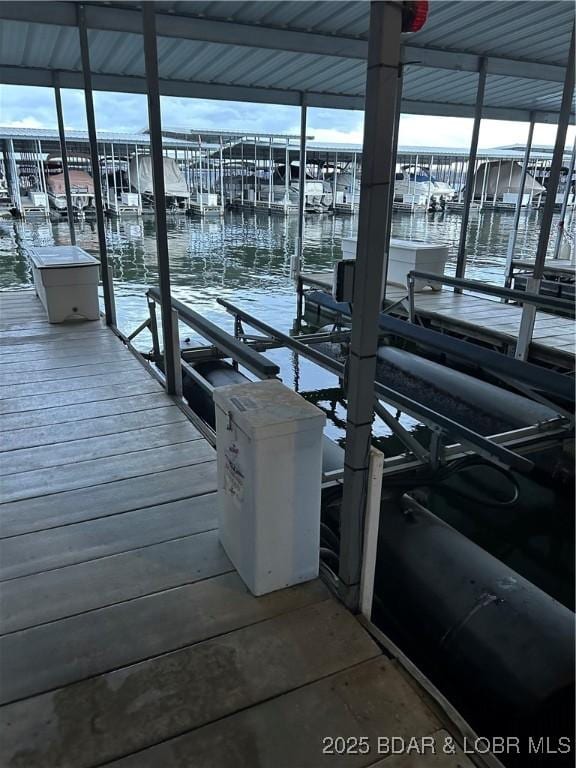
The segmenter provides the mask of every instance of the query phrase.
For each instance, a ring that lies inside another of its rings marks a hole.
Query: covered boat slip
[[[49,325],[33,290],[0,295],[2,502],[0,506],[0,611],[4,622],[0,642],[1,688],[1,765],[17,767],[148,766],[199,766],[284,766],[288,768],[334,764],[334,754],[322,756],[323,736],[368,736],[371,752],[347,756],[345,765],[401,767],[410,763],[377,753],[377,739],[388,736],[423,737],[438,733],[439,745],[448,735],[426,696],[395,660],[385,655],[359,622],[317,581],[256,598],[246,590],[217,541],[215,453],[174,402],[112,332],[99,321]],[[423,765],[450,767],[472,765],[463,756],[428,757]]]

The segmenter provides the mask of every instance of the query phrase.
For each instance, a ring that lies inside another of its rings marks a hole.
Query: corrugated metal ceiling
[[[178,30],[158,36],[159,70],[163,92],[171,94],[297,104],[305,93],[311,105],[361,108],[365,82],[365,62],[357,48],[348,56],[346,47],[353,39],[364,40],[367,36],[369,4],[365,2],[167,2],[158,4],[159,16],[177,22],[179,18],[190,27],[183,38]],[[497,57],[498,71],[506,71],[506,62],[557,66],[565,64],[574,9],[573,4],[559,0],[520,2],[505,0],[477,3],[458,1],[432,0],[429,20],[422,31],[404,38],[409,50],[408,61],[418,61],[419,48],[432,55],[447,52]],[[72,3],[41,3],[53,7],[54,19],[47,19],[44,11],[34,3],[21,4],[30,9],[28,17],[46,22],[20,20],[16,3],[0,2],[0,16],[9,5],[11,20],[0,20],[0,77],[9,82],[50,84],[46,70],[62,70],[62,85],[77,88],[81,66],[77,30],[70,25],[69,12]],[[135,3],[89,3],[93,28],[89,32],[91,62],[95,89],[143,91],[145,71],[139,9]],[[457,55],[450,70],[414,63],[406,65],[403,90],[405,111],[456,115],[469,115],[475,100],[477,75],[468,65],[460,67]],[[529,111],[554,114],[559,108],[563,83],[535,74],[535,79],[494,73],[489,70],[485,99],[487,116],[525,120]],[[340,39],[344,42],[332,54],[292,50],[290,34],[299,36],[296,48],[302,45],[302,32],[315,36],[304,40]],[[210,20],[217,25],[194,38],[194,19]],[[268,30],[283,30],[286,34],[274,49],[264,39]],[[229,25],[233,26],[236,44],[214,40]],[[121,32],[113,29],[119,10]]]

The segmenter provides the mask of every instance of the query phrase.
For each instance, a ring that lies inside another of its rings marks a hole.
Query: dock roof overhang
[[[363,109],[369,14],[369,2],[270,2],[158,2],[157,23],[160,92],[164,95],[280,104],[349,109]],[[420,32],[404,36],[402,57],[405,64],[402,111],[408,113],[469,117],[473,116],[478,68],[484,57],[488,73],[483,114],[487,118],[526,121],[533,115],[538,122],[557,122],[571,30],[574,20],[574,5],[568,0],[491,0],[475,3],[464,0],[431,0],[429,20]],[[62,88],[83,87],[76,21],[76,2],[9,2],[0,2],[0,83],[51,86],[53,72],[58,71]],[[86,3],[94,90],[146,93],[140,5],[132,2],[102,3]]]

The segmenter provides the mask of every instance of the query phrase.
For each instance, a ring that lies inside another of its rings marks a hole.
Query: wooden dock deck
[[[248,593],[219,545],[216,523],[215,453],[180,410],[112,332],[99,322],[50,325],[32,290],[0,294],[1,406],[0,609],[2,632],[0,639],[0,764],[5,768],[84,768],[103,765],[144,768],[316,768],[320,765],[361,767],[410,768],[413,760],[378,754],[378,737],[446,736],[437,711],[397,661],[385,655],[359,622],[317,581],[258,598]],[[369,754],[322,755],[323,737],[369,737]],[[463,755],[419,757],[418,765],[454,768],[472,764]]]
[[[519,333],[522,311],[520,306],[466,293],[458,294],[449,289],[438,291],[427,290],[415,293],[415,309],[417,315],[428,320],[433,327],[452,330],[458,329],[462,336],[495,343],[502,342],[510,346],[515,345]],[[532,345],[538,357],[550,362],[562,357],[568,364],[573,365],[576,337],[575,321],[568,317],[562,317],[538,311],[536,315]],[[317,273],[303,273],[301,277],[304,285],[312,285],[331,291],[333,273],[321,272]],[[386,299],[394,303],[408,296],[408,291],[397,285],[387,285]],[[397,307],[394,313],[406,315],[408,302],[405,301],[406,308]]]

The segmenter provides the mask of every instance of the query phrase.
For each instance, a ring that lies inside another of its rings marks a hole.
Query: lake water
[[[297,217],[270,216],[260,213],[227,211],[223,219],[203,219],[174,214],[168,216],[172,295],[231,332],[233,327],[231,318],[215,301],[220,297],[228,299],[281,330],[289,331],[293,325],[296,303],[294,286],[289,276],[291,254],[294,250],[297,227]],[[147,316],[145,289],[158,283],[154,216],[106,220],[109,258],[114,270],[114,283],[119,328],[125,333],[132,332]],[[69,244],[68,223],[51,224],[43,221],[0,221],[0,290],[21,288],[31,284],[31,273],[24,249],[30,245]],[[502,284],[506,249],[513,216],[507,212],[473,213],[469,222],[467,276]],[[306,216],[303,269],[313,271],[329,270],[336,259],[341,258],[341,239],[356,234],[357,217],[323,215]],[[392,236],[448,243],[452,256],[447,271],[453,271],[461,218],[459,214],[396,213],[393,220]],[[281,365],[283,381],[299,391],[314,391],[338,387],[336,378],[285,350],[266,353]],[[534,257],[541,213],[533,210],[521,215],[516,253],[518,257]],[[77,223],[77,244],[98,256],[97,234],[94,220]],[[342,426],[333,423],[329,431],[336,438],[343,438]],[[385,436],[389,432],[383,424],[376,424],[376,432]],[[150,338],[145,332],[140,339],[143,347],[149,347]],[[335,423],[345,411],[336,402]],[[407,417],[406,426],[415,426]]]

